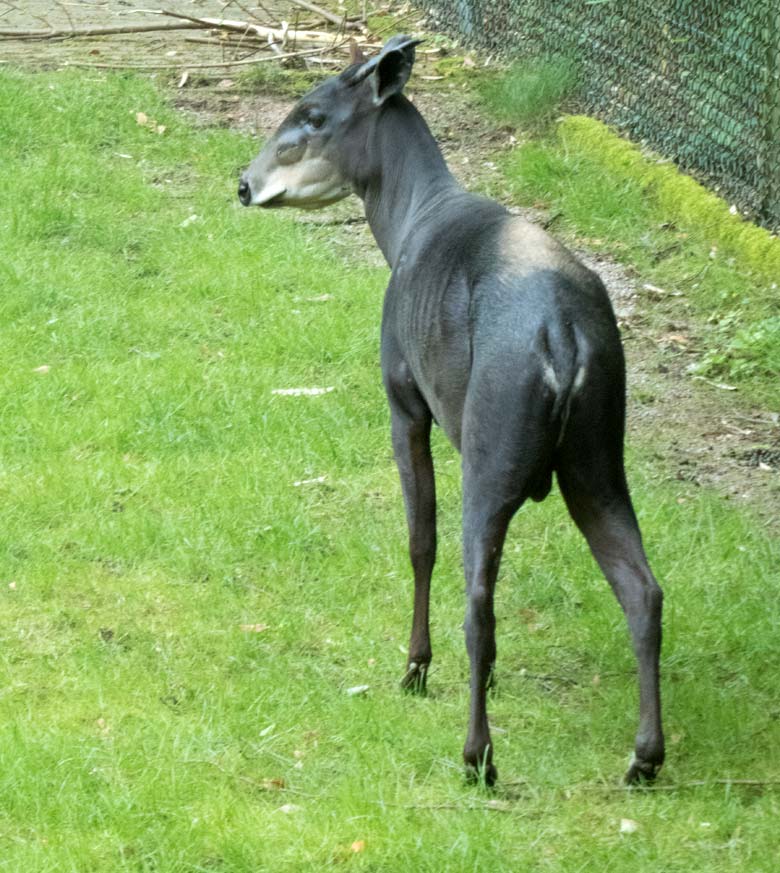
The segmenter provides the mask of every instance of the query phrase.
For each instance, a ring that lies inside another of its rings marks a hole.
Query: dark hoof
[[[429,664],[425,663],[412,662],[408,664],[406,672],[400,683],[403,690],[413,694],[424,695],[426,691],[427,673]]]
[[[491,763],[484,766],[477,767],[472,764],[466,764],[466,769],[465,773],[467,782],[474,785],[483,785],[489,788],[494,786],[497,780],[497,768]]]
[[[467,745],[463,753],[463,757],[466,768],[466,779],[473,784],[483,784],[488,787],[492,787],[497,779],[497,770],[492,761],[492,749],[490,743],[480,743],[472,746]]]
[[[640,759],[633,755],[628,769],[624,777],[624,783],[627,785],[639,785],[652,783],[663,765]]]

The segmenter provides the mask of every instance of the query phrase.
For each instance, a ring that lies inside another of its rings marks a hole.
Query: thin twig
[[[11,39],[30,40],[65,39],[75,37],[139,33],[161,31],[172,31],[190,29],[203,29],[204,25],[191,22],[180,21],[182,22],[164,22],[153,24],[134,24],[90,27],[73,29],[31,30],[0,30],[0,37]]]
[[[256,38],[252,38],[245,40],[240,38],[238,41],[226,40],[222,37],[214,36],[210,37],[189,36],[185,38],[185,42],[192,43],[196,43],[220,46],[224,48],[228,48],[238,50],[242,48],[251,49],[255,51],[259,49],[269,49],[268,42]]]
[[[340,27],[345,27],[351,29],[361,29],[361,24],[358,22],[352,22],[345,16],[339,16],[315,4],[308,2],[308,0],[289,0],[295,5],[319,15],[324,19]]]
[[[232,0],[232,2],[223,3],[223,11],[230,6],[234,5],[250,19],[253,17],[252,12],[242,3],[237,0]],[[275,20],[276,16],[276,13],[272,12],[263,5],[255,0],[258,7],[265,13],[269,20]]]
[[[205,28],[218,28],[241,33],[254,34],[263,38],[272,37],[276,42],[285,43],[285,28],[272,28],[247,22],[210,18],[199,18],[168,10],[161,10],[160,14],[182,20],[196,23]],[[295,33],[295,37],[298,37],[305,41],[318,43],[323,42],[329,42],[333,35],[322,31],[304,31]]]
[[[519,811],[525,811],[523,807],[503,805],[503,801],[488,801],[483,804],[446,803],[436,804],[403,804],[377,800],[371,800],[372,803],[393,808],[412,810],[456,810],[460,812],[481,811],[508,813],[513,813]]]
[[[377,30],[371,32],[375,38],[382,36],[391,30],[399,30],[402,22],[406,22],[419,15],[419,11],[418,12],[410,13],[395,18],[393,22],[385,25]]]
[[[56,6],[60,9],[67,19],[71,29],[75,28],[75,24],[71,15],[65,4],[59,0],[55,0]]]
[[[318,798],[318,796],[289,787],[283,784],[273,784],[273,779],[265,783],[243,775],[233,772],[222,766],[217,762],[206,759],[189,759],[182,762],[186,764],[197,765],[203,764],[211,766],[215,768],[225,775],[237,781],[242,782],[260,790],[267,792],[282,792],[289,793],[308,798]]]
[[[563,790],[574,792],[578,790],[586,791],[627,792],[644,791],[669,792],[687,788],[718,786],[738,786],[771,787],[780,786],[780,779],[761,780],[757,779],[713,779],[709,780],[695,780],[670,784],[633,786],[625,785],[580,785],[575,788]]]

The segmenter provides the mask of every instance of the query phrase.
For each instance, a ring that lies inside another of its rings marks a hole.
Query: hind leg
[[[558,476],[561,490],[571,515],[586,539],[595,558],[612,588],[626,616],[638,665],[639,693],[639,725],[636,737],[634,755],[625,777],[627,784],[654,778],[664,761],[664,739],[662,730],[659,679],[659,661],[661,644],[662,592],[649,567],[622,468],[622,459],[595,455],[589,458],[581,453],[576,462],[561,466]]]
[[[470,711],[468,732],[463,755],[468,770],[475,775],[483,774],[486,784],[493,785],[498,775],[492,762],[493,752],[487,715],[487,691],[496,657],[494,592],[505,536],[513,510],[506,508],[491,511],[489,494],[476,483],[464,482],[464,565],[467,587],[466,593],[467,601],[465,624],[466,645],[470,661]]]
[[[409,551],[414,577],[414,609],[406,671],[400,683],[404,689],[417,693],[425,693],[427,674],[432,656],[429,628],[429,609],[430,583],[436,555],[436,505],[434,472],[430,446],[431,414],[421,395],[408,379],[390,379],[388,383],[388,396],[391,412],[393,448],[402,486],[409,536]],[[399,365],[401,375],[407,375],[404,366]]]
[[[529,372],[524,383],[517,378],[497,381],[495,372],[487,371],[487,383],[481,382],[479,373],[472,377],[464,420],[462,447],[463,457],[463,541],[467,604],[465,625],[466,643],[470,661],[470,682],[471,700],[468,732],[463,754],[467,767],[472,773],[483,774],[487,785],[492,785],[497,777],[486,709],[487,686],[490,682],[496,657],[494,591],[507,529],[514,514],[529,495],[540,499],[548,486],[552,440],[544,429],[549,416],[550,398],[538,390],[538,380]]]

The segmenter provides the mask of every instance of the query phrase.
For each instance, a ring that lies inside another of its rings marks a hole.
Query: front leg
[[[436,506],[434,472],[430,447],[431,413],[409,376],[406,366],[402,364],[395,371],[405,378],[389,380],[387,387],[391,411],[393,448],[401,482],[409,533],[409,550],[414,576],[414,609],[406,672],[401,682],[402,688],[417,693],[425,693],[428,668],[432,657],[429,628],[429,605],[430,583],[436,554]]]

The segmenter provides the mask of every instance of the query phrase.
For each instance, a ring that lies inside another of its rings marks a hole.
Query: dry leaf
[[[270,778],[262,780],[262,784],[265,789],[270,790],[283,790],[285,787],[285,783],[284,779],[280,778]]]
[[[325,475],[315,478],[300,480],[293,482],[293,487],[299,487],[304,485],[325,483],[326,479]]]
[[[135,115],[136,123],[160,134],[164,133],[167,128],[163,125],[158,125],[156,120],[148,116],[143,112],[137,112]]]
[[[17,586],[16,581],[12,581],[8,584],[8,588],[11,590],[16,590]]]
[[[178,86],[179,89],[183,88],[187,84],[189,77],[189,72],[185,71],[182,75],[179,81]]]
[[[362,852],[366,849],[366,844],[364,840],[357,840],[352,843],[350,847],[352,852],[357,854]]]
[[[633,833],[637,831],[639,827],[639,823],[634,820],[626,818],[622,818],[620,822],[620,833],[627,833],[625,834]]]
[[[36,373],[47,374],[50,370],[50,365],[41,365],[40,367],[34,368],[32,372]]]
[[[690,341],[690,337],[677,333],[669,333],[660,337],[661,342],[671,343],[686,346]]]
[[[260,623],[256,623],[254,624],[243,624],[239,625],[240,629],[245,632],[250,632],[259,633],[268,630],[270,626],[266,624]]]

